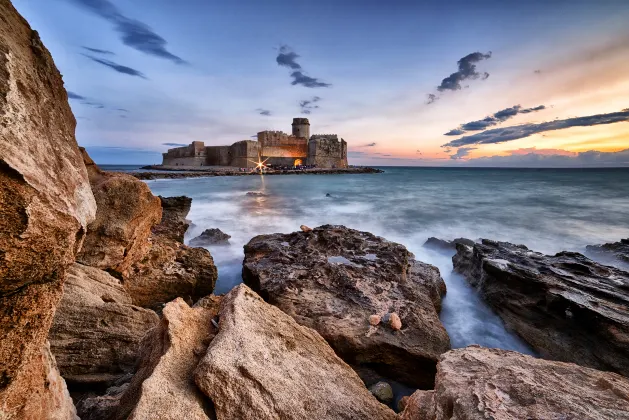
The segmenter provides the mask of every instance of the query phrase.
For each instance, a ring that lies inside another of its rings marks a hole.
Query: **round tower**
[[[310,138],[310,124],[308,118],[293,118],[292,127],[292,135],[298,137],[302,137],[308,139]]]

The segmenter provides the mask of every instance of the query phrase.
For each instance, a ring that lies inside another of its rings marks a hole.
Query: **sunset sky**
[[[629,0],[476,1],[288,0],[234,0],[229,2],[209,0],[14,0],[14,5],[40,34],[63,75],[77,121],[77,141],[88,149],[97,163],[158,163],[165,149],[197,140],[209,145],[231,144],[267,129],[289,131],[292,117],[309,117],[312,133],[337,133],[348,142],[350,164],[386,165],[523,166],[629,166]]]

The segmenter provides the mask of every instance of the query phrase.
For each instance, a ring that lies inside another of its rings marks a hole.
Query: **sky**
[[[432,1],[330,0],[233,0],[229,2],[210,0],[13,0],[15,7],[39,33],[63,76],[77,124],[77,139],[99,164],[160,164],[162,151],[195,141],[217,146],[250,138],[263,129],[290,132],[293,117],[309,117],[312,134],[336,133],[347,141],[349,164],[363,165],[580,167],[629,165],[629,0]]]

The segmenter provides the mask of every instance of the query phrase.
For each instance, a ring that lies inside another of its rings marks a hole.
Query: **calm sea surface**
[[[448,287],[441,317],[450,335],[453,347],[461,347],[472,343],[527,352],[526,346],[505,329],[500,319],[483,304],[461,276],[452,273],[451,255],[423,248],[422,244],[431,236],[447,239],[458,237],[497,239],[526,245],[532,249],[546,253],[568,250],[582,251],[585,245],[614,241],[629,237],[629,169],[515,169],[401,168],[385,168],[384,174],[350,175],[318,175],[222,177],[149,181],[148,184],[155,194],[166,196],[186,195],[194,199],[189,217],[194,224],[185,237],[187,241],[209,228],[219,228],[232,236],[231,245],[209,247],[219,271],[216,293],[225,293],[241,280],[243,246],[252,236],[268,233],[297,231],[301,223],[313,227],[325,224],[340,224],[367,231],[403,244],[415,254],[417,259],[438,266]],[[248,191],[264,192],[266,197],[245,196]],[[135,167],[114,167],[102,165],[107,170],[131,170]]]

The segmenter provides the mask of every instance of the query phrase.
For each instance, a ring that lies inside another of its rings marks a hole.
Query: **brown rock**
[[[555,362],[538,359],[515,352],[472,346],[447,352],[440,359],[434,392],[416,392],[410,399],[399,419],[408,420],[442,420],[455,418],[462,420],[560,419],[607,420],[629,419],[629,380],[614,373],[599,371],[569,363]]]
[[[508,328],[514,331],[544,358],[577,363],[589,367],[617,372],[629,377],[629,279],[629,273],[612,267],[600,265],[578,253],[564,252],[549,256],[532,251],[524,246],[486,240],[471,247],[457,244],[457,254],[453,257],[454,269],[465,275],[468,281],[478,290],[480,295],[501,317]]]
[[[191,207],[192,199],[186,196],[170,197],[166,197],[158,196],[161,202],[162,210],[162,219],[160,223],[154,226],[152,230],[153,234],[163,235],[174,241],[183,242],[185,233],[190,224],[186,217],[189,212]]]
[[[360,379],[334,352],[316,331],[299,325],[291,318],[276,308],[267,304],[245,285],[239,285],[226,295],[221,303],[219,331],[194,373],[196,385],[214,402],[217,418],[232,419],[391,419],[395,418],[394,412],[378,402],[364,386]]]
[[[117,279],[102,270],[74,263],[69,269],[64,288],[63,297],[57,309],[49,335],[52,350],[62,375],[68,382],[88,384],[106,384],[127,373],[134,372],[140,342],[146,333],[158,325],[159,317],[154,312],[131,304],[131,298]]]
[[[376,314],[369,316],[369,321],[370,325],[375,326],[376,326],[380,323],[381,319],[382,318],[378,315]]]
[[[159,198],[155,197],[145,183],[128,174],[101,171],[94,163],[84,150],[83,155],[86,163],[89,167],[90,182],[97,205],[96,219],[89,224],[86,238],[82,248],[77,257],[77,262],[105,270],[126,274],[130,266],[144,257],[150,246],[148,239],[151,233],[151,228],[160,222],[162,215],[162,208]]]
[[[311,232],[312,230],[313,229],[305,225],[301,225],[300,228],[302,232]]]
[[[194,238],[190,241],[190,245],[197,246],[204,246],[218,244],[228,244],[231,236],[223,232],[220,229],[214,228],[204,230],[198,237]]]
[[[394,330],[400,330],[402,327],[402,323],[399,316],[398,316],[395,312],[390,314],[389,321],[389,326]]]
[[[93,220],[96,210],[95,203],[74,135],[76,122],[69,107],[62,79],[50,55],[37,34],[17,12],[8,0],[0,0],[0,418],[23,418],[36,415],[38,419],[45,419],[58,412],[51,407],[51,398],[63,406],[59,391],[63,380],[46,383],[47,371],[53,380],[52,362],[41,355],[45,352],[45,342],[57,302],[60,298],[66,267],[74,261],[76,251],[81,245],[87,225]]]
[[[315,229],[310,233],[277,234],[257,236],[246,245],[243,272],[244,281],[271,303],[293,317],[298,323],[316,329],[345,361],[353,366],[363,365],[411,386],[432,388],[438,356],[450,348],[449,338],[438,316],[441,298],[445,293],[445,285],[436,267],[416,261],[413,255],[403,246],[373,235],[339,226],[326,225]],[[379,327],[372,327],[368,321],[372,314],[386,314],[392,312],[398,313],[403,329],[398,332],[386,327],[389,321],[383,318]]]

